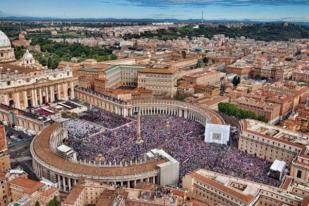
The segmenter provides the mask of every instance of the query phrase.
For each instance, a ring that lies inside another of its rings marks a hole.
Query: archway
[[[69,99],[71,99],[71,92],[72,94],[71,88],[68,88],[67,93]]]
[[[9,106],[12,107],[16,106],[15,105],[15,104],[14,100],[10,100],[9,102]]]
[[[57,103],[58,99],[58,94],[56,93],[55,92],[54,97],[54,98]]]
[[[46,104],[47,100],[46,102],[46,96],[43,96],[42,99],[42,104]]]
[[[28,108],[32,108],[33,104],[32,106],[32,100],[30,99],[28,99]]]

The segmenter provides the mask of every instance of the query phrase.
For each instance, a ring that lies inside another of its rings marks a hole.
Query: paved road
[[[32,160],[32,157],[30,156],[23,156],[25,157],[20,157],[12,159],[11,158],[11,163],[17,163],[21,162],[28,161]]]

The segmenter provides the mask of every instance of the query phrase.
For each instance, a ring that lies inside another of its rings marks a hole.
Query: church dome
[[[3,47],[11,47],[11,44],[9,38],[5,35],[7,34],[4,34],[0,29],[0,48]]]
[[[24,55],[23,54],[23,59],[26,60],[33,60],[34,59],[32,54],[27,50],[26,51]]]

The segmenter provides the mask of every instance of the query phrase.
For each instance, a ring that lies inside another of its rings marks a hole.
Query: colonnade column
[[[66,180],[65,182],[66,178],[64,176],[62,177],[63,181],[63,191],[67,192],[66,191]]]
[[[43,100],[42,95],[42,88],[39,88],[38,93],[39,91],[39,104],[42,104]]]
[[[72,178],[68,178],[68,184],[69,190],[70,192],[72,188],[71,179]]]
[[[44,87],[45,93],[45,100],[48,104],[50,101],[49,95],[50,97],[49,93],[49,89],[47,86],[45,89]]]
[[[70,82],[71,93],[71,97],[69,98],[74,99],[75,97],[74,84],[73,82]]]
[[[50,93],[50,101],[53,102],[55,101],[55,95],[54,90],[54,86],[50,86],[52,87],[49,87]]]
[[[61,190],[61,180],[59,175],[57,175],[57,177],[58,189]]]
[[[58,100],[63,99],[62,97],[61,90],[61,85],[59,84],[58,83],[57,88]]]
[[[9,96],[8,95],[4,95],[4,102],[3,103],[7,105],[9,105]]]
[[[13,94],[14,107],[15,107],[20,109],[20,94],[17,92]]]
[[[23,91],[23,96],[24,106],[23,110],[24,109],[28,107],[28,102],[27,91]]]
[[[64,100],[68,100],[68,84],[66,83],[64,83],[63,86]]]

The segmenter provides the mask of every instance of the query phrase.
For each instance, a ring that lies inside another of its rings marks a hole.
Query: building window
[[[297,170],[297,178],[301,178],[302,176],[302,171],[301,170]]]

